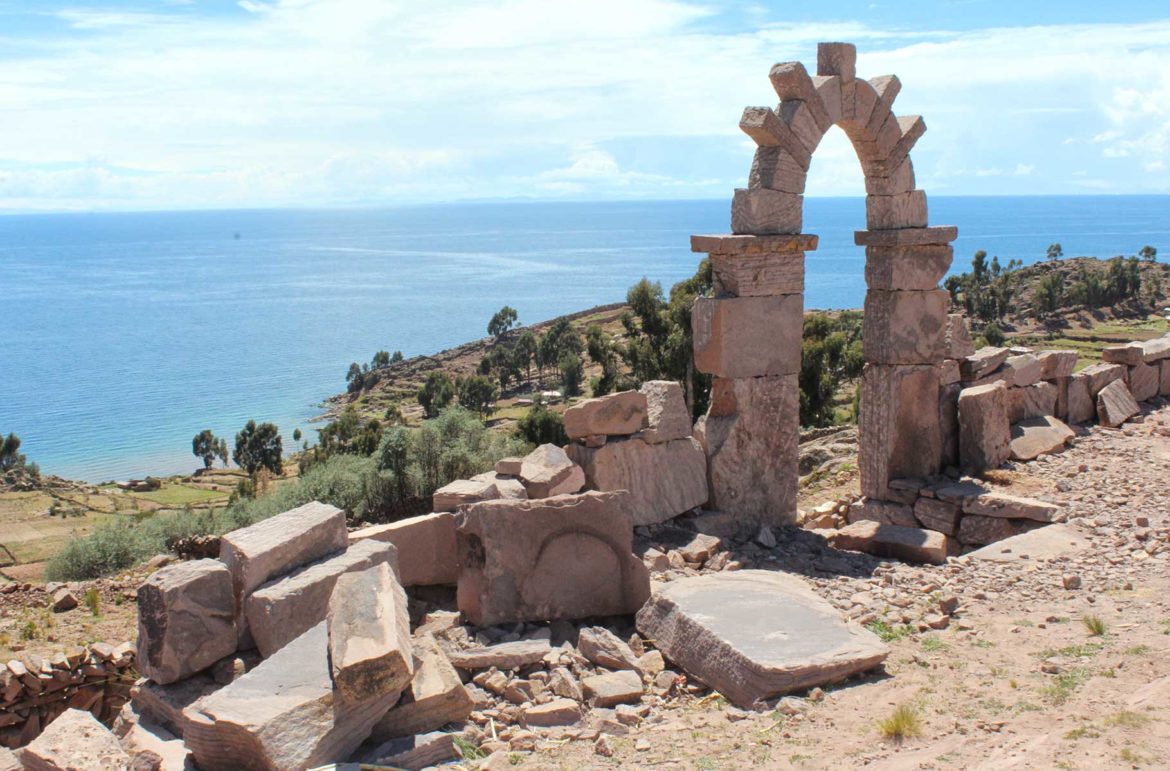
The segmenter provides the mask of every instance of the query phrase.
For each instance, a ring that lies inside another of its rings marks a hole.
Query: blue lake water
[[[728,201],[671,202],[465,204],[376,210],[309,210],[0,216],[0,284],[5,326],[0,334],[0,431],[21,435],[25,452],[47,472],[94,481],[191,470],[190,438],[204,427],[230,439],[249,417],[278,423],[289,447],[294,427],[307,428],[322,399],[343,389],[348,363],[367,360],[379,349],[415,354],[433,352],[484,335],[488,317],[505,303],[517,308],[524,323],[623,299],[628,286],[644,275],[668,285],[692,274],[698,257],[689,251],[689,234],[727,231]],[[967,269],[974,250],[1030,263],[1043,258],[1047,245],[1058,240],[1067,256],[1132,254],[1148,243],[1170,255],[1170,196],[1086,197],[931,198],[931,223],[959,225],[955,269]],[[853,245],[852,231],[865,223],[862,199],[807,199],[804,231],[821,235],[821,247],[807,258],[806,308],[860,307],[864,293],[863,250]]]

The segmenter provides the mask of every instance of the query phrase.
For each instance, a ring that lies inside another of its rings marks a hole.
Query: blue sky
[[[355,0],[161,0],[133,3],[0,0],[0,211],[107,210],[392,204],[486,198],[589,199],[726,198],[746,181],[753,146],[736,128],[742,107],[775,102],[766,74],[774,62],[799,59],[813,70],[818,40],[847,40],[859,46],[859,76],[897,73],[904,84],[895,111],[923,115],[929,129],[913,152],[919,186],[934,195],[1113,193],[1170,193],[1170,7],[1164,1],[1099,3],[1030,1],[713,3],[696,0],[506,0],[502,2]],[[818,149],[809,183],[809,195],[861,194],[861,172],[842,133],[834,129]]]

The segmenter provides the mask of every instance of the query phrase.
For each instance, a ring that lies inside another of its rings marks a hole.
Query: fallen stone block
[[[201,698],[218,690],[221,686],[206,674],[201,674],[167,685],[159,685],[149,680],[140,680],[131,690],[131,703],[142,718],[151,721],[181,738],[185,734],[186,721],[184,711]]]
[[[414,771],[437,766],[463,757],[455,743],[456,733],[436,731],[388,741],[361,754],[360,768],[388,768]]]
[[[1122,380],[1116,380],[1103,388],[1097,395],[1097,409],[1099,422],[1102,426],[1117,427],[1135,415],[1140,414],[1140,407]]]
[[[395,704],[400,695],[394,692],[354,703],[334,689],[330,671],[326,622],[322,622],[233,683],[191,705],[185,712],[187,727],[183,737],[201,769],[210,771],[307,769],[349,756],[365,740],[374,724]]]
[[[637,628],[644,637],[652,639],[665,657],[720,692],[735,705],[746,709],[759,700],[839,681],[878,666],[888,656],[888,648],[872,633],[844,620],[836,610],[797,577],[769,571],[748,570],[676,580],[663,585],[637,615]]]
[[[528,493],[529,498],[537,499],[578,492],[584,487],[585,481],[584,471],[568,457],[564,449],[552,444],[545,444],[538,447],[524,458],[521,468],[520,477]]]
[[[517,457],[509,457],[498,460],[495,465],[495,473],[507,476],[518,477],[521,472],[523,462],[523,458]]]
[[[495,498],[508,499],[528,499],[527,490],[521,480],[514,476],[501,475],[493,470],[473,476],[470,481],[491,483],[496,489]]]
[[[1090,395],[1095,400],[1097,396],[1104,387],[1117,380],[1124,380],[1126,372],[1125,366],[1117,364],[1105,363],[1099,363],[1087,367],[1080,371],[1077,375],[1088,379]]]
[[[1025,419],[1015,424],[1011,430],[1010,450],[1012,459],[1019,461],[1030,461],[1042,455],[1062,451],[1075,436],[1074,432],[1063,422],[1052,416]]]
[[[984,347],[959,362],[962,375],[965,380],[974,380],[982,378],[998,370],[1006,360],[1010,353],[1007,348],[991,347]]]
[[[996,562],[1014,562],[1027,561],[1033,565],[1035,561],[1046,559],[1051,560],[1063,558],[1087,551],[1090,547],[1090,541],[1079,531],[1070,525],[1054,524],[1008,537],[976,550],[969,552],[966,556],[972,559]]]
[[[129,754],[121,747],[116,737],[89,712],[75,709],[68,709],[49,724],[40,735],[24,748],[20,759],[28,771],[88,771],[92,769],[108,769],[112,771],[129,768],[131,761]]]
[[[1091,378],[1084,376],[1081,372],[1068,377],[1067,388],[1067,419],[1069,423],[1083,423],[1095,419],[1096,415],[1095,400],[1091,393]]]
[[[635,612],[649,595],[649,574],[644,564],[632,553],[631,496],[623,492],[593,492],[532,501],[490,501],[469,505],[460,515],[457,542],[462,568],[458,583],[457,600],[459,609],[472,624],[483,625],[519,621],[570,619]]]
[[[1002,493],[986,491],[964,497],[961,504],[964,513],[971,515],[980,515],[986,517],[1014,519],[1027,519],[1043,523],[1054,522],[1060,510],[1059,506],[1045,501]]]
[[[1033,520],[1021,519],[1009,519],[993,516],[965,515],[960,522],[957,539],[964,545],[968,546],[972,545],[980,546],[997,542],[1020,534],[1044,525]]]
[[[601,491],[625,490],[630,492],[630,512],[635,526],[660,523],[704,504],[708,499],[706,456],[698,442],[689,437],[659,444],[649,444],[637,437],[608,442],[601,447],[593,449],[577,444],[570,445],[567,450],[569,457],[584,469],[587,488]]]
[[[1073,375],[1078,358],[1077,352],[1073,350],[1045,350],[1035,354],[1041,364],[1041,379],[1048,381]]]
[[[1024,420],[1046,416],[1056,415],[1059,390],[1055,384],[1046,382],[1038,382],[1025,387],[1012,387],[1007,390],[1007,404],[1009,423],[1015,423]]]
[[[700,371],[725,378],[740,378],[797,374],[800,364],[803,297],[799,294],[784,295],[751,297],[697,298],[692,311],[695,367]]]
[[[610,707],[620,704],[638,702],[643,694],[643,685],[641,677],[637,672],[628,670],[601,674],[583,678],[582,684],[586,698],[596,707]]]
[[[850,522],[870,521],[885,524],[898,525],[906,527],[917,527],[918,523],[914,515],[912,505],[891,501],[886,501],[864,498],[855,505],[850,507],[848,518]]]
[[[345,552],[298,569],[257,589],[246,601],[246,615],[256,647],[264,657],[268,657],[325,619],[329,600],[340,577],[348,573],[365,570],[378,564],[387,564],[393,572],[397,570],[397,550],[393,544],[373,539],[365,539],[356,542]]]
[[[1134,399],[1139,402],[1151,399],[1158,394],[1160,382],[1160,365],[1141,363],[1128,368],[1126,382]]]
[[[452,665],[461,669],[474,671],[495,667],[502,670],[513,670],[542,661],[553,649],[548,640],[523,640],[475,648],[447,651],[447,656]]]
[[[1106,363],[1131,366],[1142,363],[1144,359],[1144,353],[1142,343],[1138,342],[1132,342],[1124,344],[1109,346],[1102,350],[1102,360]]]
[[[434,731],[450,723],[465,720],[472,710],[472,700],[450,660],[430,634],[424,634],[414,639],[415,670],[410,685],[397,705],[375,724],[370,735],[370,741],[377,742]]]
[[[582,707],[575,701],[568,698],[560,698],[524,709],[523,720],[526,725],[531,726],[546,727],[572,725],[580,721],[583,716]]]
[[[219,558],[231,571],[237,614],[236,621],[240,647],[250,647],[251,639],[248,633],[244,602],[253,591],[274,578],[284,575],[301,566],[344,550],[348,542],[344,512],[336,507],[317,502],[311,502],[245,528],[230,532],[222,537]]]
[[[838,531],[831,539],[835,548],[869,553],[875,556],[892,558],[915,563],[944,564],[947,556],[947,536],[939,531],[881,523],[867,520],[853,523]]]
[[[641,439],[651,444],[664,443],[688,438],[692,435],[693,425],[682,388],[676,381],[645,381],[639,390],[645,396],[647,404],[647,427],[637,434]]]
[[[613,670],[639,670],[638,658],[628,644],[603,627],[585,627],[580,630],[577,648],[584,657],[596,665]]]
[[[169,684],[188,677],[236,651],[237,646],[236,613],[231,573],[223,563],[211,558],[170,565],[158,570],[146,579],[137,591],[138,623],[137,666],[142,674],[160,684]]]
[[[435,491],[432,498],[432,507],[435,512],[454,512],[458,506],[483,500],[489,500],[499,497],[498,490],[492,481],[482,480],[462,479],[451,482]]]
[[[1143,356],[1143,362],[1147,364],[1154,364],[1163,360],[1170,358],[1170,335],[1142,342],[1141,345]]]
[[[949,359],[963,360],[974,355],[976,351],[964,317],[959,314],[949,314],[946,336],[947,355]]]
[[[401,693],[414,675],[414,659],[406,594],[398,582],[390,565],[382,563],[363,570],[346,573],[338,577],[328,604],[327,622],[330,666],[335,689],[351,701],[367,701],[392,693]]]
[[[406,587],[424,585],[453,585],[458,581],[459,567],[455,542],[455,517],[449,513],[436,513],[409,518],[388,524],[368,527],[349,534],[350,544],[369,539],[393,544],[397,548],[398,570],[401,584]]]
[[[1022,388],[1032,385],[1040,381],[1043,370],[1043,365],[1037,356],[1030,354],[1011,355],[1005,360],[1001,370],[1003,379],[1006,385]]]
[[[563,415],[564,426],[568,439],[577,439],[592,435],[622,436],[631,435],[640,430],[647,420],[647,398],[642,392],[632,390],[612,394],[601,397],[582,400],[566,410]]]
[[[999,382],[964,389],[959,393],[958,410],[960,432],[959,449],[960,463],[965,467],[980,471],[998,467],[1010,457],[1010,430],[1006,402],[1006,388]]]

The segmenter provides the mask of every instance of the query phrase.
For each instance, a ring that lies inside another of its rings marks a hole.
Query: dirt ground
[[[812,577],[816,589],[845,612],[884,634],[892,651],[882,671],[829,689],[820,701],[796,695],[756,712],[735,709],[719,697],[702,695],[657,706],[629,735],[611,737],[612,758],[596,754],[593,741],[546,739],[531,756],[513,755],[513,761],[526,768],[833,769],[1048,769],[1157,768],[1170,766],[1170,577],[1166,485],[1170,477],[1170,408],[1162,408],[1120,431],[1093,427],[1065,453],[1009,469],[1010,489],[1060,502],[1084,543],[1075,554],[1049,559],[1024,556],[1005,564],[961,558],[941,567],[879,566],[872,575]],[[919,722],[917,735],[889,739],[878,724],[906,704]],[[947,629],[919,631],[939,596],[957,597],[960,606]]]

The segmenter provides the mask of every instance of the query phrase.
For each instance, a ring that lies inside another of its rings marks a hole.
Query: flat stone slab
[[[462,756],[454,741],[456,734],[447,732],[433,732],[392,740],[361,754],[361,763],[338,765],[338,769],[348,768],[352,765],[359,769],[403,769],[413,771],[440,765],[448,761],[460,759]]]
[[[376,525],[349,533],[349,543],[370,539],[394,544],[398,551],[399,582],[405,587],[420,585],[453,585],[458,581],[459,567],[456,550],[455,519],[451,513],[434,513],[418,516],[383,525]]]
[[[466,719],[472,710],[472,700],[453,665],[431,634],[425,633],[414,640],[415,670],[411,682],[402,699],[372,730],[370,740],[379,742],[436,730],[449,723]]]
[[[878,556],[918,563],[943,564],[946,560],[948,538],[943,532],[868,520],[862,520],[853,523],[837,532],[831,539],[836,548],[863,552]]]
[[[642,635],[653,640],[662,654],[724,695],[737,706],[749,708],[755,701],[838,681],[882,664],[890,650],[872,633],[848,621],[797,577],[769,571],[746,570],[684,579],[664,584],[637,614],[637,628]]]
[[[1012,519],[1028,519],[1044,523],[1053,522],[1060,511],[1060,507],[1054,504],[1036,499],[996,492],[987,491],[964,498],[961,505],[965,514]]]
[[[965,558],[1002,563],[1061,558],[1084,552],[1090,548],[1090,543],[1086,536],[1075,527],[1065,524],[1054,524],[1001,540],[968,553]]]
[[[1012,459],[1020,461],[1032,460],[1042,455],[1060,451],[1075,437],[1075,433],[1063,422],[1052,416],[1042,416],[1021,421],[1012,426],[1011,433],[1010,450]]]
[[[25,768],[31,771],[70,771],[74,769],[127,769],[131,759],[111,732],[87,711],[69,709],[53,720],[45,730],[24,749],[21,758]]]
[[[331,669],[335,689],[353,701],[369,700],[392,692],[401,694],[413,677],[415,665],[406,595],[389,564],[382,563],[364,570],[347,573],[338,578],[332,595],[328,601],[327,623]]]
[[[448,651],[447,657],[453,666],[466,670],[476,670],[487,669],[494,666],[499,669],[518,669],[524,666],[537,663],[553,650],[548,640],[523,640],[519,641],[457,651]]]

